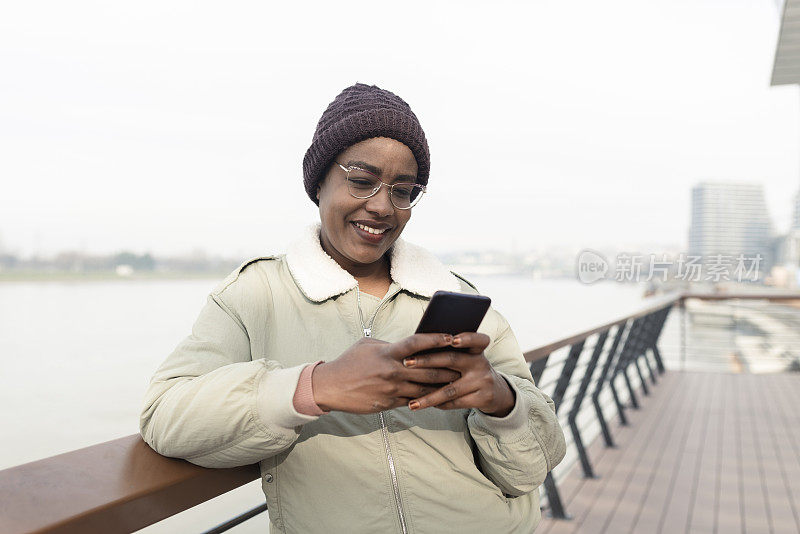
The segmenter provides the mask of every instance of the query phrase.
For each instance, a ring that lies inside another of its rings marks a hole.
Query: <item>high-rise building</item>
[[[798,191],[794,198],[794,204],[792,225],[792,229],[800,229],[800,191]]]
[[[772,86],[800,84],[800,54],[798,54],[798,42],[800,42],[800,0],[777,0],[776,5],[782,13],[780,29],[778,34],[771,81]],[[788,233],[780,239],[776,262],[787,275],[788,287],[800,287],[800,191],[794,196],[792,226]]]
[[[737,182],[720,181],[700,183],[692,189],[692,203],[691,224],[689,240],[689,255],[702,256],[704,264],[713,256],[717,255],[754,257],[760,253],[762,259],[759,268],[760,273],[767,273],[772,262],[772,227],[767,208],[763,188],[760,184]]]

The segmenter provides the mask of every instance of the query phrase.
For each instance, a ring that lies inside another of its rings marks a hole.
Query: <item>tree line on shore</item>
[[[188,256],[170,257],[156,257],[150,253],[138,254],[126,250],[116,253],[101,255],[78,252],[61,252],[51,257],[43,257],[35,256],[24,258],[8,253],[0,253],[0,271],[11,272],[97,273],[115,271],[122,267],[135,272],[152,272],[156,271],[175,272],[228,272],[237,266],[242,261],[218,256],[208,256],[200,252]]]

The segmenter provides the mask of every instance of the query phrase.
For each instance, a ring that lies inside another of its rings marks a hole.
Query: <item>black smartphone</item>
[[[491,303],[491,299],[486,296],[443,291],[436,291],[430,301],[417,328],[416,333],[445,333],[455,335],[464,332],[475,332],[480,325]]]

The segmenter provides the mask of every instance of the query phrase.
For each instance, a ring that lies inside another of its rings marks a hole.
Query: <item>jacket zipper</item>
[[[395,465],[389,441],[388,431],[383,410],[379,414],[379,419],[381,427],[381,432],[385,448],[393,489],[396,507],[400,523],[401,529],[403,534],[407,534],[407,529],[404,516],[397,477]],[[388,300],[400,291],[396,290],[391,295],[387,295],[379,304],[371,318],[368,327],[364,324],[360,304],[360,292],[358,286],[356,286],[359,317],[364,336],[367,337],[372,337],[372,326],[378,312],[384,304]]]
[[[389,468],[391,476],[398,516],[403,534],[407,534],[407,530],[402,507],[402,503],[400,499],[399,486],[397,479],[395,466],[388,438],[388,432],[384,417],[384,411],[378,413],[379,415],[382,435],[386,451]]]

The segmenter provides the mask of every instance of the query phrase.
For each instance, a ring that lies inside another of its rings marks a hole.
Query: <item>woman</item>
[[[273,533],[354,532],[442,533],[449,532],[531,532],[540,520],[538,485],[565,454],[565,441],[550,398],[536,388],[509,324],[491,308],[478,331],[455,335],[413,333],[429,300],[436,289],[478,293],[472,284],[448,271],[432,254],[399,238],[424,190],[429,176],[429,148],[416,116],[401,98],[375,86],[357,84],[345,89],[325,110],[304,160],[304,188],[319,208],[320,224],[310,227],[284,254],[253,259],[236,269],[210,295],[191,332],[158,369],[147,392],[140,425],[143,439],[159,453],[209,467],[230,467],[259,462]]]

